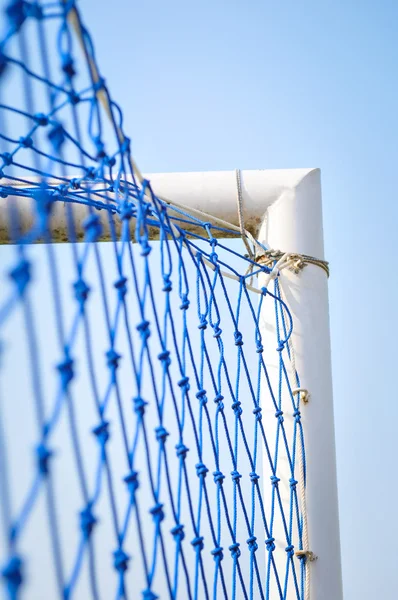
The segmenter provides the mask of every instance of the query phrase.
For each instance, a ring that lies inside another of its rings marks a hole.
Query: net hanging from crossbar
[[[0,53],[0,187],[2,223],[1,239],[12,244],[2,247],[0,309],[0,535],[1,591],[10,600],[35,597],[48,598],[238,599],[308,598],[308,546],[305,517],[305,451],[300,409],[306,398],[296,371],[291,340],[293,324],[279,280],[278,259],[262,263],[245,254],[239,231],[194,215],[159,198],[132,162],[129,138],[124,134],[122,112],[112,98],[96,63],[93,44],[74,2],[26,2],[18,0],[7,4]],[[266,338],[260,323],[265,309],[273,317],[273,329]],[[64,233],[54,230],[53,218],[64,214]],[[281,482],[280,463],[288,464],[289,478]],[[254,292],[258,274],[267,284]],[[265,351],[273,356],[271,377]],[[277,524],[283,535],[279,540],[273,535]],[[287,414],[293,426],[285,428]]]

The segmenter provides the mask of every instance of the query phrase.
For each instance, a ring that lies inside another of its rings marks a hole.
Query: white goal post
[[[316,558],[308,564],[311,585],[310,596],[312,600],[342,600],[342,586],[333,406],[328,303],[328,286],[326,272],[316,265],[309,264],[297,275],[285,269],[281,274],[281,283],[286,301],[294,319],[293,342],[296,365],[301,381],[301,388],[309,391],[309,401],[302,408],[301,412],[305,438],[307,474],[307,487],[306,496],[308,521],[309,547],[303,549],[312,552]],[[244,170],[240,172],[244,227],[269,248],[324,259],[320,173],[319,169],[292,169],[288,170]],[[147,174],[155,193],[161,197],[214,216],[234,225],[239,225],[237,201],[237,180],[235,171],[212,172]],[[66,231],[65,215],[60,202],[50,223],[56,238],[62,239]],[[27,199],[14,197],[12,201],[16,203],[25,225],[31,218]],[[7,227],[6,210],[0,210],[0,244]],[[265,308],[261,320],[261,326],[265,332],[270,326]],[[79,210],[83,216],[86,207],[75,205],[75,217],[79,221]],[[281,485],[281,496],[289,492]],[[290,476],[286,465],[286,483]],[[263,356],[267,362],[267,347]],[[278,542],[278,531],[274,536]]]

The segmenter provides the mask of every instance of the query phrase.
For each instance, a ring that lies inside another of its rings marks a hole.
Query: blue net
[[[74,2],[28,2],[15,0],[5,8],[5,30],[0,47],[0,222],[1,256],[0,327],[0,587],[6,599],[42,598],[245,599],[307,598],[308,576],[305,511],[305,456],[300,407],[303,397],[291,347],[292,321],[276,275],[257,291],[251,278],[268,276],[274,265],[257,264],[245,251],[237,231],[208,222],[160,199],[134,166],[120,108],[113,100],[97,66],[93,45]],[[267,335],[260,316],[266,315],[272,324]]]

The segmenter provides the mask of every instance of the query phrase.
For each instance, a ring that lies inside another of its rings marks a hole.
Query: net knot
[[[213,474],[214,482],[219,486],[221,486],[222,485],[225,478],[224,474],[220,471],[214,471]]]
[[[208,468],[203,464],[205,463],[197,463],[195,466],[197,474],[197,476],[202,478],[203,479],[205,478],[207,473],[208,473]]]
[[[284,342],[280,341],[276,349],[278,352],[282,352],[284,348]]]
[[[60,374],[61,381],[63,389],[66,390],[69,384],[72,380],[74,376],[73,366],[74,362],[71,358],[67,355],[64,360],[57,365],[57,368]]]
[[[133,399],[135,413],[141,417],[145,414],[145,409],[148,403],[140,397],[138,396]]]
[[[85,169],[86,178],[89,179],[93,180],[95,179],[97,175],[97,171],[95,167],[91,166]]]
[[[229,550],[233,559],[233,560],[237,560],[240,557],[241,553],[240,548],[240,544],[236,542],[229,546]]]
[[[294,546],[292,545],[288,545],[285,549],[285,551],[290,559],[292,557],[294,556]]]
[[[65,131],[61,123],[55,121],[48,134],[48,138],[53,147],[54,151],[57,153],[59,153],[65,141]]]
[[[64,73],[66,74],[69,79],[71,79],[76,75],[76,71],[74,67],[74,62],[72,56],[68,53],[63,53],[61,56],[61,67]]]
[[[165,275],[167,276],[164,276],[164,285],[162,291],[167,292],[171,292],[172,290],[172,282],[169,275]]]
[[[191,541],[191,545],[195,548],[195,550],[199,551],[199,552],[203,550],[204,546],[204,540],[203,536],[197,536]]]
[[[23,136],[19,138],[19,142],[22,147],[27,148],[32,148],[33,146],[33,141],[32,137],[28,136],[23,137]]]
[[[73,285],[73,286],[75,293],[75,297],[79,304],[83,306],[88,297],[90,290],[90,288],[83,279],[79,278]]]
[[[203,316],[200,317],[200,322],[198,326],[199,329],[201,330],[205,330],[207,327],[208,323],[205,317]]]
[[[121,219],[124,220],[129,220],[133,217],[134,213],[134,208],[132,204],[126,201],[124,201],[121,208],[120,215]]]
[[[262,417],[262,408],[259,406],[258,406],[252,410],[253,414],[254,414],[257,421],[261,421]]]
[[[180,459],[185,460],[187,454],[189,450],[183,443],[180,443],[175,446],[176,450],[177,457],[182,458]]]
[[[257,539],[256,536],[250,536],[246,541],[248,545],[248,548],[250,552],[256,552],[258,549]]]
[[[132,470],[128,475],[123,478],[125,479],[123,479],[126,484],[127,488],[130,493],[132,500],[134,497],[135,491],[139,488],[138,473],[137,471]]]
[[[155,429],[156,439],[163,444],[164,444],[166,440],[169,435],[168,431],[162,426],[160,426]]]
[[[279,423],[282,424],[284,421],[283,415],[283,411],[281,410],[277,410],[275,413],[275,417],[277,418]]]
[[[184,530],[184,525],[180,524],[176,524],[170,531],[176,541],[176,542],[180,542],[184,539],[185,535]]]
[[[86,235],[86,240],[90,242],[94,242],[98,240],[102,233],[102,226],[99,218],[97,214],[93,214],[86,218],[83,222],[83,227],[85,231]]]
[[[122,276],[114,283],[114,287],[115,287],[118,293],[119,300],[123,300],[127,292],[127,278]]]
[[[217,546],[217,547],[212,550],[211,551],[212,556],[213,554],[214,559],[217,563],[221,562],[223,559],[223,547],[219,546]]]
[[[128,563],[130,559],[129,555],[128,555],[120,548],[113,553],[114,558],[114,562],[113,564],[115,569],[120,573],[124,573],[128,568]]]
[[[142,592],[142,596],[143,600],[158,600],[159,597],[153,592],[149,589],[147,589]]]
[[[182,310],[186,310],[189,308],[190,302],[187,294],[183,294],[181,297],[182,302],[179,308]]]
[[[289,479],[289,483],[291,488],[293,489],[297,486],[298,482],[299,481],[295,480],[293,477]]]
[[[139,332],[144,343],[150,337],[151,333],[149,329],[149,325],[150,325],[149,321],[145,320],[142,321],[142,322],[137,325],[137,329]]]
[[[7,58],[1,50],[0,51],[0,77],[4,73],[7,67]]]
[[[275,543],[274,545],[275,538],[271,537],[270,537],[264,541],[267,549],[269,552],[273,552],[275,549]]]
[[[99,135],[93,138],[93,142],[96,148],[97,152],[96,157],[98,161],[106,156],[106,154],[104,150],[104,143]]]
[[[26,19],[27,16],[26,11],[26,2],[23,0],[15,0],[10,2],[6,8],[5,11],[9,21],[15,32],[19,30]]]
[[[278,482],[279,484],[280,480],[277,476],[274,475],[270,477],[270,479],[273,487],[274,486],[276,489],[278,486]]]
[[[101,446],[105,446],[105,445],[108,440],[110,435],[108,430],[109,426],[109,422],[108,421],[104,421],[99,424],[99,425],[92,429],[93,434],[95,435],[99,442]]]
[[[71,90],[68,94],[69,102],[73,105],[77,105],[80,101],[81,99],[79,94],[73,90]]]
[[[150,245],[147,240],[145,240],[141,242],[141,256],[146,257],[149,255],[152,249]]]
[[[97,520],[93,514],[90,505],[88,505],[80,512],[80,526],[83,533],[85,539],[88,539],[91,535],[93,529],[97,522]]]
[[[214,328],[213,336],[214,338],[218,338],[220,337],[222,333],[222,330],[217,324]]]
[[[105,80],[103,77],[99,77],[97,82],[94,83],[93,88],[94,91],[97,92],[101,91],[105,86]]]
[[[121,359],[121,355],[116,352],[112,347],[111,349],[106,352],[106,357],[107,365],[110,369],[115,370],[118,368],[120,359]]]
[[[250,475],[250,479],[254,484],[258,484],[257,483],[260,478],[260,476],[255,472],[251,472]]]
[[[25,2],[25,12],[26,16],[30,17],[35,18],[39,20],[43,18],[43,11],[41,6],[36,2]]]
[[[163,505],[162,503],[158,503],[152,508],[148,511],[152,514],[154,522],[157,524],[161,524],[160,523],[164,518]]]
[[[206,405],[208,400],[206,396],[207,392],[205,389],[201,389],[203,390],[199,390],[196,394],[196,398],[200,400],[201,405],[204,406]]]
[[[164,365],[166,369],[171,363],[170,355],[170,351],[166,350],[163,350],[162,352],[158,354],[158,358]]]
[[[40,126],[47,126],[49,122],[49,120],[48,116],[43,113],[37,113],[33,116],[33,120]]]
[[[237,331],[234,332],[235,345],[238,346],[242,346],[243,344],[243,338],[241,332]]]
[[[301,418],[301,412],[297,409],[293,412],[293,416],[295,417],[295,422],[298,423],[300,422]]]
[[[260,354],[264,351],[263,345],[259,342],[257,342],[256,347],[256,352]]]
[[[242,476],[237,470],[233,470],[231,473],[232,480],[238,485],[240,480]]]
[[[232,409],[236,417],[237,417],[241,416],[242,412],[241,403],[240,401],[235,401],[231,406]]]
[[[7,582],[10,593],[10,597],[16,597],[17,592],[23,581],[22,566],[23,564],[21,558],[17,555],[13,555],[9,560],[1,572],[2,576]]]
[[[13,163],[13,159],[12,155],[9,152],[5,152],[1,154],[4,164],[4,166],[9,166]]]
[[[37,458],[39,471],[42,475],[47,475],[49,471],[49,463],[50,459],[53,455],[52,451],[48,449],[44,443],[42,443],[37,446],[36,451]]]
[[[23,259],[8,273],[10,277],[14,282],[17,288],[19,295],[23,297],[25,290],[31,279],[31,269],[30,264],[27,260]]]
[[[224,400],[224,396],[220,393],[215,396],[214,401],[218,406],[217,405],[217,410],[222,410],[224,409],[224,405],[222,401]]]
[[[190,378],[186,376],[184,377],[178,381],[178,386],[183,389],[182,390],[186,392],[190,389],[189,379]]]

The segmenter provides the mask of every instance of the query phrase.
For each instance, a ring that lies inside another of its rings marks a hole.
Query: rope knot
[[[130,559],[130,557],[120,548],[113,553],[114,561],[113,565],[115,569],[120,573],[124,573],[128,568],[128,563]]]
[[[104,447],[109,438],[110,435],[108,430],[109,426],[109,422],[108,421],[104,421],[99,424],[99,425],[92,429],[93,434],[95,435],[98,440],[100,444],[100,445]]]
[[[288,545],[285,549],[285,551],[290,559],[292,557],[294,556],[294,546],[292,545]]]
[[[146,257],[149,255],[152,249],[151,245],[147,242],[149,241],[145,239],[141,242],[141,256]]]
[[[262,408],[258,406],[252,411],[255,416],[255,417],[257,421],[261,421],[262,417]]]
[[[68,53],[63,53],[61,57],[61,67],[63,71],[67,76],[70,80],[71,79],[76,75],[76,71],[74,67],[74,62],[72,56]]]
[[[248,548],[250,552],[256,552],[258,549],[257,539],[256,536],[250,536],[246,541],[248,545]]]
[[[236,417],[240,417],[242,414],[241,402],[239,401],[235,401],[231,406],[232,409]]]
[[[182,458],[180,459],[185,460],[187,454],[189,450],[189,448],[188,448],[181,442],[175,446],[177,457]]]
[[[126,484],[127,488],[130,493],[132,500],[134,497],[135,492],[139,487],[138,474],[139,473],[133,470],[123,479]]]
[[[40,473],[45,476],[49,473],[49,459],[53,456],[53,452],[47,448],[45,444],[42,443],[37,446],[36,451],[38,466]]]
[[[122,276],[114,283],[114,287],[117,289],[119,299],[122,301],[125,296],[127,292],[127,278]]]
[[[150,325],[149,321],[143,320],[142,322],[137,325],[137,327],[136,327],[140,334],[141,338],[144,342],[150,337],[151,333],[149,329],[149,325]]]
[[[80,513],[80,527],[86,540],[90,537],[94,527],[98,521],[93,514],[90,505],[87,505]]]
[[[282,424],[284,421],[283,415],[283,411],[281,410],[277,410],[275,413],[275,417],[277,418],[279,423]]]
[[[83,306],[88,297],[90,290],[90,288],[83,279],[79,278],[73,285],[73,286],[75,293],[75,297],[78,303],[82,306]]]
[[[26,19],[27,15],[25,9],[25,2],[22,0],[14,0],[8,4],[5,10],[7,16],[10,23],[13,27],[15,31],[18,31]]]
[[[16,595],[19,588],[23,581],[22,566],[23,564],[21,558],[17,555],[15,555],[10,558],[8,562],[1,572],[3,578],[7,581],[10,592],[10,597],[17,597]]]
[[[229,550],[233,559],[233,560],[237,560],[240,557],[241,553],[240,548],[240,544],[236,542],[229,546]]]
[[[156,439],[163,444],[164,444],[166,440],[169,435],[168,431],[162,426],[160,426],[155,429]]]
[[[124,201],[121,208],[120,214],[120,218],[123,220],[128,221],[133,217],[134,213],[134,208],[132,204],[126,201]]]
[[[258,484],[257,483],[260,478],[260,477],[257,473],[253,472],[252,472],[250,474],[250,479],[254,484]]]
[[[119,362],[121,358],[121,355],[116,352],[112,347],[111,349],[106,352],[107,366],[111,369],[115,370],[118,368]]]
[[[260,354],[264,351],[263,345],[259,342],[257,342],[256,347],[256,352]]]
[[[278,352],[282,352],[284,348],[284,342],[279,342],[279,343],[276,349]]]
[[[208,468],[203,464],[205,463],[197,463],[195,466],[197,474],[198,477],[205,478],[207,473],[208,473]]]
[[[148,511],[152,514],[154,522],[157,524],[161,524],[160,523],[164,518],[163,505],[162,503],[158,503],[152,508]]]
[[[21,137],[19,138],[19,142],[23,148],[32,148],[33,146],[33,139],[29,136],[25,136],[27,137]]]
[[[147,589],[142,592],[142,596],[143,600],[158,600],[159,597],[153,592],[149,589]]]
[[[213,555],[215,562],[219,563],[220,562],[223,560],[223,547],[219,546],[218,546],[211,551],[212,556]]]
[[[73,365],[74,361],[67,355],[64,360],[57,365],[57,368],[60,374],[61,381],[63,390],[66,390],[69,384],[72,380],[74,376]]]
[[[187,294],[183,294],[181,297],[181,304],[179,308],[182,310],[186,310],[189,308],[190,302]]]
[[[205,317],[203,316],[200,317],[200,322],[198,326],[199,329],[201,330],[205,330],[207,327],[208,323]]]
[[[215,325],[214,328],[213,332],[213,336],[214,338],[218,338],[220,337],[222,333],[222,329],[217,325]]]
[[[141,417],[144,415],[145,411],[145,407],[146,407],[148,403],[139,396],[133,399],[134,406],[134,410],[137,415]]]
[[[189,391],[190,387],[189,381],[189,377],[186,376],[177,382],[179,387],[185,392]]]
[[[238,485],[240,480],[242,476],[238,471],[234,470],[231,473],[232,480]]]
[[[31,279],[31,267],[28,261],[23,259],[18,263],[16,267],[9,272],[9,276],[14,282],[17,288],[19,295],[23,297],[25,290]]]
[[[293,416],[295,417],[295,422],[298,423],[300,422],[301,418],[301,412],[297,409],[293,412]]]
[[[55,152],[59,153],[64,143],[66,138],[64,129],[61,123],[55,122],[50,130],[47,135],[48,138]]]
[[[164,278],[164,285],[162,291],[167,292],[171,292],[172,290],[172,282],[169,275],[166,275]]]
[[[207,392],[205,389],[201,389],[203,390],[199,390],[196,394],[196,398],[200,400],[201,406],[205,406],[207,404],[208,400],[206,396]]]
[[[204,540],[203,536],[197,536],[191,541],[191,545],[195,548],[195,550],[199,552],[203,550],[204,546]]]
[[[218,486],[222,486],[223,482],[225,478],[224,474],[220,471],[214,471],[213,473],[213,477],[214,481]]]
[[[273,487],[274,486],[276,489],[278,486],[278,482],[279,484],[280,480],[277,476],[274,475],[270,477],[270,479]]]
[[[185,535],[184,530],[184,525],[180,524],[176,524],[170,531],[176,541],[176,542],[180,542],[184,539]]]
[[[265,544],[267,549],[269,552],[273,552],[275,550],[275,546],[274,541],[276,540],[272,537],[269,537],[269,538],[265,540]]]
[[[35,113],[37,114],[33,115],[33,119],[39,126],[43,126],[43,127],[47,126],[49,122],[49,117],[42,113]]]
[[[242,346],[243,344],[243,340],[241,332],[237,331],[234,332],[235,345],[238,346]]]
[[[171,365],[170,352],[171,351],[165,350],[163,350],[162,352],[158,354],[158,358],[163,364],[165,369],[166,368]]]
[[[83,221],[83,227],[85,231],[85,235],[86,241],[90,242],[94,242],[98,240],[102,233],[102,226],[98,215],[92,214]]]
[[[298,483],[297,479],[296,481],[293,477],[289,479],[289,483],[291,488],[294,489]]]

